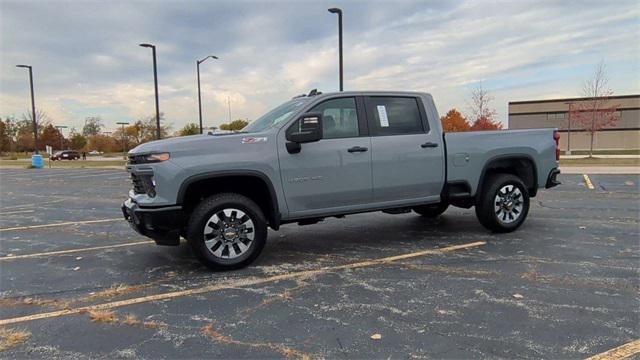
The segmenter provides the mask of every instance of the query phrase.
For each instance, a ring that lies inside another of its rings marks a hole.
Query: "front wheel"
[[[261,252],[266,242],[267,234],[267,224],[264,216],[258,205],[250,199],[242,195],[231,193],[225,193],[212,196],[204,200],[195,208],[188,222],[186,237],[195,256],[204,264],[213,270],[228,270],[241,268],[251,263]]]
[[[475,209],[477,218],[484,227],[495,232],[502,233],[510,232],[515,230],[522,225],[526,218],[528,213],[530,204],[528,191],[525,185],[518,177],[508,174],[497,174],[488,178],[481,192],[478,196]]]

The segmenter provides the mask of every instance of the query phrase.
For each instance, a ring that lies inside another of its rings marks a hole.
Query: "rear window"
[[[368,97],[366,102],[367,104],[367,112],[372,136],[391,135],[416,134],[425,132],[421,118],[417,99],[412,97]]]

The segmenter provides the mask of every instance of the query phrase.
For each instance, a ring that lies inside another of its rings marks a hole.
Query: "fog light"
[[[156,196],[156,192],[154,188],[151,188],[147,191],[147,195],[150,197],[154,197]]]

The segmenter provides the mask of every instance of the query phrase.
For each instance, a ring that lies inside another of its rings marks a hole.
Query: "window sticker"
[[[378,105],[377,108],[380,123],[381,127],[389,127],[389,123],[387,115],[386,107],[383,105]]]

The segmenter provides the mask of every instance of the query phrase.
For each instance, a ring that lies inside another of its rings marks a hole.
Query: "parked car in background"
[[[556,129],[507,130],[444,134],[432,97],[428,94],[413,92],[347,92],[320,94],[314,91],[307,96],[294,98],[245,127],[239,133],[180,137],[145,143],[130,151],[127,169],[134,185],[122,207],[124,216],[136,231],[153,239],[160,245],[178,245],[180,235],[187,239],[195,255],[206,265],[215,269],[232,269],[245,266],[255,259],[264,247],[269,227],[275,230],[285,223],[314,224],[326,218],[373,211],[397,214],[413,211],[425,217],[437,217],[450,206],[474,208],[478,219],[485,228],[497,233],[511,232],[520,227],[527,217],[531,198],[535,197],[539,189],[558,186],[559,136]]]
[[[81,154],[77,151],[71,150],[66,150],[64,151],[58,151],[54,153],[51,157],[51,160],[77,160],[81,158]]]
[[[88,151],[88,155],[93,156],[102,155],[103,153],[103,152],[95,150],[93,150],[89,152]]]

